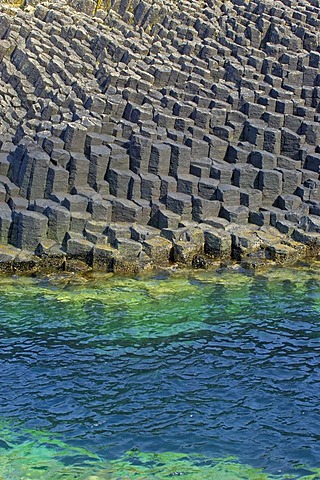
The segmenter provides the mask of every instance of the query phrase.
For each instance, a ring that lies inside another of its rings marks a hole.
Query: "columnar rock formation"
[[[12,259],[25,250],[49,257],[65,254],[109,267],[123,261],[138,262],[172,260],[202,265],[200,254],[240,259],[249,258],[254,252],[277,260],[303,251],[305,245],[319,246],[320,218],[320,10],[318,0],[246,1],[178,1],[112,0],[109,11],[100,11],[94,16],[83,13],[85,2],[77,9],[77,2],[56,1],[49,3],[40,2],[25,11],[0,8],[0,241],[13,247],[3,258]]]

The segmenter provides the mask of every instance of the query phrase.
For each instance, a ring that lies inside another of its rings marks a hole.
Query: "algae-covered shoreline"
[[[190,270],[205,270],[214,271],[220,268],[227,268],[253,270],[267,269],[276,266],[288,267],[298,265],[303,266],[319,262],[319,238],[315,237],[311,244],[306,245],[300,244],[290,239],[279,238],[273,228],[263,229],[259,232],[239,230],[225,236],[224,232],[210,233],[205,237],[200,227],[182,227],[173,240],[169,241],[160,237],[153,240],[151,248],[148,253],[142,252],[138,255],[132,254],[130,249],[116,250],[107,244],[99,245],[84,251],[80,250],[68,254],[61,248],[34,253],[9,246],[0,245],[0,273],[6,275],[14,274],[21,275],[52,275],[64,272],[75,273],[113,273],[117,275],[124,275],[151,274],[160,270],[188,272]],[[188,240],[178,240],[184,238]]]

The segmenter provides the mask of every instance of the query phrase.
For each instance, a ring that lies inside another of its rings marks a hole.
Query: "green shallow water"
[[[222,271],[217,273],[202,271],[152,275],[134,278],[121,278],[108,275],[98,275],[82,278],[70,275],[54,276],[36,279],[0,277],[0,471],[0,480],[41,479],[119,479],[170,478],[228,480],[320,479],[320,422],[319,401],[320,359],[320,282],[319,263],[311,267],[269,270],[256,274]]]

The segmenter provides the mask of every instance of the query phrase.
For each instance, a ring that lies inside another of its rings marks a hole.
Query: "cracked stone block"
[[[130,223],[137,222],[139,223],[141,215],[142,207],[130,200],[122,199],[114,199],[112,206],[112,222],[128,222]]]
[[[83,153],[85,149],[85,145],[87,130],[87,128],[80,124],[68,124],[64,132],[63,139],[65,143],[64,147],[66,151],[72,152],[76,152]]]
[[[149,225],[150,225],[160,230],[166,229],[167,228],[178,228],[179,223],[181,219],[181,215],[178,214],[164,208],[160,208],[160,209],[156,211],[154,215],[150,218]]]
[[[99,146],[94,145],[91,149],[89,160],[90,160],[88,176],[88,181],[89,185],[94,186],[98,182],[104,180],[106,175],[108,164],[109,166],[110,151],[109,147],[103,145]]]
[[[191,196],[181,193],[169,193],[166,198],[166,205],[168,209],[177,214],[181,216],[190,216],[191,218],[192,210],[192,200]]]
[[[268,152],[276,155],[280,154],[281,150],[281,132],[278,130],[269,128],[265,130],[264,135],[263,149]]]
[[[263,149],[264,137],[264,132],[265,128],[263,122],[257,120],[255,121],[251,120],[249,123],[249,121],[245,122],[242,137],[243,135],[243,140],[246,141],[262,150]]]
[[[232,251],[234,258],[239,260],[245,255],[251,254],[255,252],[260,250],[261,245],[261,241],[255,233],[255,228],[251,225],[246,225],[245,227],[241,226],[233,226],[230,230],[232,241]]]
[[[48,219],[48,229],[47,234],[48,238],[53,240],[61,244],[65,238],[66,234],[70,229],[70,213],[65,207],[58,205],[57,206],[49,205],[44,212],[44,214]]]
[[[203,221],[203,219],[212,216],[218,216],[219,210],[220,212],[221,202],[214,200],[210,200],[203,198],[199,196],[192,196],[192,217],[194,221],[199,222]]]
[[[203,249],[203,245],[195,244],[191,242],[185,241],[180,241],[178,242],[174,242],[172,247],[171,254],[171,261],[184,264],[192,264],[193,258],[198,254],[202,253]]]
[[[134,135],[130,144],[129,154],[130,156],[130,168],[133,172],[138,174],[143,171],[148,171],[149,162],[151,153],[152,141],[148,138],[141,135]]]
[[[319,145],[320,141],[319,123],[317,122],[304,121],[302,124],[300,133],[304,135],[308,144],[313,145]]]
[[[129,191],[129,187],[132,177],[130,171],[121,170],[115,169],[109,169],[107,176],[107,180],[109,184],[110,194],[120,198],[127,198]]]
[[[201,158],[207,158],[209,155],[210,147],[208,143],[202,140],[195,138],[188,138],[186,141],[186,145],[191,148],[191,158],[197,160]]]
[[[177,178],[177,192],[183,193],[189,195],[197,194],[198,192],[198,185],[199,181],[198,177],[196,177],[190,174],[179,174]]]
[[[248,151],[238,146],[231,145],[230,144],[226,153],[225,160],[225,161],[232,164],[233,163],[246,163],[248,158]]]
[[[85,228],[87,223],[91,218],[91,214],[87,212],[73,212],[71,213],[70,222],[70,231],[82,234]]]
[[[191,149],[185,145],[172,144],[171,149],[170,164],[169,175],[176,177],[180,174],[189,174],[190,170],[191,156]]]
[[[282,192],[285,194],[291,194],[295,193],[297,188],[301,185],[302,181],[302,173],[296,170],[292,170],[284,169],[277,168],[277,170],[281,172],[283,181],[282,186]]]
[[[271,153],[264,151],[254,150],[254,151],[250,153],[248,159],[251,164],[258,169],[265,169],[270,170],[274,169],[277,165],[277,157]]]
[[[293,232],[295,228],[295,226],[292,222],[285,220],[281,220],[283,221],[277,221],[275,225],[275,228],[281,233],[285,235],[291,235]]]
[[[96,270],[102,269],[103,271],[112,272],[114,265],[114,258],[117,251],[109,245],[96,244],[93,248],[92,253],[92,265]]]
[[[211,178],[207,179],[200,179],[198,185],[198,196],[208,200],[214,200],[216,197],[217,190],[219,183],[220,182],[216,179]]]
[[[159,177],[156,175],[149,173],[142,173],[140,174],[141,182],[141,198],[149,201],[153,199],[154,198],[159,198],[160,194],[161,181]]]
[[[274,207],[270,208],[270,225],[274,227],[275,227],[277,222],[285,220],[285,212],[282,210],[278,208],[273,206]]]
[[[161,143],[153,143],[151,149],[148,171],[153,174],[158,175],[168,175],[170,166],[171,149],[170,145]]]
[[[223,218],[216,216],[211,216],[203,219],[201,224],[199,225],[204,229],[206,229],[208,224],[216,229],[220,229],[225,230],[230,226],[229,220],[228,222],[225,218]]]
[[[190,165],[190,174],[191,174],[200,178],[208,178],[210,177],[210,173],[212,162],[213,161],[209,158],[205,157],[198,160],[192,161]]]
[[[219,185],[216,191],[216,199],[228,205],[233,206],[239,206],[240,204],[240,195],[241,191],[238,187],[230,185],[223,184],[219,184]]]
[[[66,251],[69,258],[75,259],[83,261],[88,264],[92,262],[91,258],[94,246],[94,244],[83,238],[83,236],[72,233],[70,238],[67,240]]]
[[[232,175],[233,177],[233,167],[225,161],[221,161],[213,160],[210,171],[210,177],[218,180],[223,184],[231,183]]]
[[[204,251],[206,255],[216,258],[231,258],[231,250],[232,244],[231,235],[223,230],[208,226],[204,232],[205,243],[204,244]]]
[[[8,205],[5,203],[1,202],[0,205],[0,237],[1,243],[6,244],[8,243],[10,237],[12,226],[12,212]]]
[[[30,251],[34,251],[38,245],[42,237],[45,237],[47,232],[48,220],[45,215],[32,211],[20,211],[16,210],[13,214],[13,228],[10,242],[18,248]]]
[[[234,206],[222,205],[219,214],[220,217],[225,218],[228,222],[232,223],[243,224],[248,222],[249,212],[249,208],[245,206],[241,205],[242,206]]]
[[[255,210],[259,209],[262,205],[263,200],[262,196],[262,192],[260,190],[254,189],[256,190],[250,190],[250,192],[242,191],[241,190],[240,197],[240,201],[241,205],[245,206],[250,208],[250,210],[254,209]]]
[[[18,185],[20,185],[20,195],[29,199],[34,199],[43,196],[46,186],[50,158],[44,151],[31,151],[26,153],[22,162],[19,173]]]
[[[158,229],[151,226],[145,225],[140,225],[136,224],[132,226],[131,227],[131,239],[138,242],[142,243],[145,241],[159,236],[159,231]]]
[[[129,170],[130,164],[130,157],[125,151],[123,152],[115,153],[113,152],[110,154],[110,158],[107,164],[104,165],[106,166],[101,168],[105,168],[105,172],[107,171],[107,167],[110,169]]]
[[[54,149],[50,154],[50,158],[53,165],[61,167],[64,169],[66,168],[70,160],[70,152],[67,151],[63,149]]]
[[[279,155],[278,157],[277,155],[277,167],[281,169],[295,170],[298,168],[300,169],[302,166],[302,162],[291,159],[291,158]]]
[[[132,173],[131,172],[128,188],[128,193],[127,195],[128,199],[132,200],[136,199],[140,199],[141,195],[141,179],[140,175]]]
[[[246,164],[246,165],[234,167],[232,180],[234,185],[243,189],[253,189],[257,187],[257,181],[259,173],[259,170],[250,165]]]
[[[229,142],[218,137],[214,135],[204,135],[203,138],[209,145],[209,154],[208,156],[214,160],[218,160],[221,161],[225,159],[227,150],[229,145]]]
[[[250,210],[248,220],[249,222],[258,226],[269,225],[270,223],[270,212],[266,210],[256,211],[258,210]]]
[[[90,166],[90,161],[86,158],[84,154],[75,152],[70,152],[71,157],[67,167],[67,169],[69,172],[69,187],[70,191],[74,186],[86,185],[88,181],[89,170]]]
[[[45,196],[50,196],[54,191],[58,191],[67,193],[69,186],[69,172],[63,168],[55,165],[50,165],[47,176],[46,180],[45,191]]]
[[[12,196],[14,197],[10,197],[7,202],[9,206],[12,211],[19,210],[24,210],[28,209],[29,205],[29,201],[24,198],[20,197],[18,197]]]
[[[131,225],[127,223],[112,223],[107,226],[106,232],[109,240],[110,244],[115,247],[116,241],[118,238],[122,238],[131,239]]]
[[[157,236],[153,238],[146,238],[142,245],[143,250],[152,260],[154,262],[158,265],[159,264],[165,264],[169,261],[171,253],[172,247],[172,242],[162,237]]]
[[[281,133],[281,155],[289,157],[295,160],[299,160],[299,151],[302,145],[302,138],[297,134],[285,128],[282,128]]]
[[[302,228],[304,231],[309,232],[313,232],[320,233],[320,218],[319,216],[311,215],[307,215],[309,216],[304,216],[300,219],[299,224],[299,228]]]
[[[141,243],[135,241],[130,239],[126,238],[117,237],[114,244],[116,249],[117,249],[119,254],[125,259],[129,260],[136,259],[140,255],[142,251],[142,247]]]
[[[101,199],[103,198],[97,199],[92,198],[89,202],[88,207],[88,211],[91,215],[93,220],[98,221],[103,221],[107,223],[111,223],[112,213],[112,203],[109,201]]]
[[[175,192],[177,191],[177,181],[174,177],[165,175],[160,175],[159,177],[161,181],[160,191],[159,198],[161,199],[165,197],[168,193]]]
[[[273,203],[276,199],[282,192],[282,173],[274,170],[260,170],[258,180],[258,184],[259,188],[262,192],[264,202],[269,203]]]
[[[88,204],[88,200],[83,196],[79,195],[74,195],[68,194],[70,195],[66,195],[64,199],[62,200],[61,205],[65,207],[71,212],[86,212]]]

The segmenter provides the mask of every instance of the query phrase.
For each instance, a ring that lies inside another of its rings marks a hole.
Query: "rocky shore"
[[[0,271],[18,271],[99,269],[118,272],[131,272],[172,264],[208,268],[213,262],[235,260],[250,269],[267,262],[287,263],[307,258],[320,258],[320,9],[319,0],[179,1],[112,0],[94,14],[95,2],[88,0],[58,0],[50,2],[27,0],[25,9],[0,5]]]

